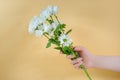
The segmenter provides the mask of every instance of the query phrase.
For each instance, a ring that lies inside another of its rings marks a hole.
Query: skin
[[[79,58],[73,60],[74,56],[73,58],[73,55],[70,55],[66,57],[72,60],[71,61],[70,63],[76,68],[78,69],[81,67],[78,67],[82,64],[87,68],[98,68],[110,70],[120,72],[120,56],[100,56],[91,54],[86,48],[79,46],[78,46],[74,48],[74,52],[75,51],[78,53],[79,57]]]

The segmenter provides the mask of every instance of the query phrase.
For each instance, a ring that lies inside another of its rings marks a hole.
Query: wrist
[[[96,67],[96,64],[98,57],[97,55],[92,55],[91,60],[91,67],[94,68]]]

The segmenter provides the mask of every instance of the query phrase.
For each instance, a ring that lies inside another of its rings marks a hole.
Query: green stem
[[[93,80],[92,79],[87,70],[83,64],[80,65],[81,70],[82,68],[89,80]]]
[[[53,22],[53,19],[51,15],[50,17]]]
[[[50,39],[46,34],[42,34],[48,39]]]
[[[59,24],[61,24],[57,16],[55,15],[54,15]]]

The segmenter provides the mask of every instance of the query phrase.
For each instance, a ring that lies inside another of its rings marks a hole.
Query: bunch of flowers
[[[60,20],[59,20],[57,15],[58,11],[58,7],[56,6],[48,6],[46,9],[41,12],[39,16],[34,16],[32,20],[31,20],[29,25],[28,32],[31,34],[36,34],[37,37],[44,36],[48,39],[48,44],[47,42],[46,48],[49,48],[51,45],[52,44],[56,45],[55,49],[59,50],[64,54],[68,55],[72,54],[74,56],[74,60],[75,59],[79,57],[77,53],[72,49],[73,42],[72,41],[68,35],[72,30],[73,29],[71,29],[67,31],[65,31],[66,24],[60,22]],[[87,71],[87,70],[84,65],[80,65],[80,68],[82,68],[86,74],[89,79],[90,80],[92,80]]]

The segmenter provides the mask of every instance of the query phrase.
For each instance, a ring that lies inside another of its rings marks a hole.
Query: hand
[[[94,59],[94,55],[91,54],[87,49],[85,49],[84,47],[78,46],[74,48],[74,51],[76,51],[78,54],[79,55],[79,58],[76,59],[73,59],[74,57],[73,55],[70,55],[66,57],[68,58],[71,59],[71,63],[75,68],[80,68],[80,66],[82,63],[87,68],[93,67],[93,59]],[[72,59],[73,59],[73,60]]]
[[[71,59],[71,63],[74,67],[79,69],[81,64],[82,64],[87,68],[91,68],[91,67],[95,68],[99,68],[115,71],[120,72],[120,64],[118,64],[120,61],[120,56],[107,56],[93,55],[86,49],[84,47],[78,46],[76,47],[74,47],[74,52],[75,50],[78,54],[80,56],[76,59],[75,60],[73,55],[70,55],[66,57],[70,59]]]

